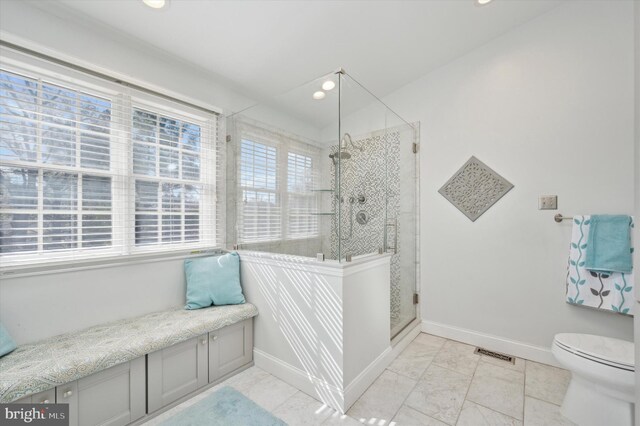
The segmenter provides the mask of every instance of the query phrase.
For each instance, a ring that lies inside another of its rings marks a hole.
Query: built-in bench
[[[94,420],[109,424],[126,424],[163,407],[185,395],[234,371],[252,361],[252,319],[258,312],[254,304],[222,306],[195,310],[179,308],[114,322],[24,345],[0,359],[0,402],[31,402],[70,403],[71,424],[90,424]],[[91,389],[84,393],[84,405],[105,404],[104,400],[87,402],[92,395],[99,396],[109,392],[118,391],[117,386],[127,386],[126,391],[131,394],[126,412],[119,417],[115,411],[109,419],[79,419],[84,411],[78,395],[84,389]],[[182,373],[180,368],[195,371],[193,380]],[[111,388],[98,389],[96,383],[110,383]],[[175,386],[171,387],[171,376],[176,378]]]

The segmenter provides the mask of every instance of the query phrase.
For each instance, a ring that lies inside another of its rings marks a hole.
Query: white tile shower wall
[[[422,319],[429,321],[548,349],[555,333],[568,331],[607,335],[632,340],[632,322],[629,318],[567,305],[564,301],[564,284],[571,224],[553,222],[554,212],[537,211],[536,202],[539,193],[559,194],[559,212],[568,215],[587,213],[632,213],[634,196],[633,127],[633,1],[567,1],[543,15],[509,32],[382,99],[408,120],[421,122],[421,220],[420,224]],[[516,186],[513,190],[473,224],[436,192],[471,154],[487,162]],[[362,110],[362,132],[371,127],[368,110]],[[348,118],[355,128],[356,116]]]

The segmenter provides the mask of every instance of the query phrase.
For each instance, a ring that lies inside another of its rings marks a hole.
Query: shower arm
[[[362,145],[358,145],[354,143],[352,138],[350,134],[345,132],[341,141],[339,148],[342,149],[347,149],[349,144],[355,149],[359,150],[360,152],[364,152],[364,147],[363,149]]]

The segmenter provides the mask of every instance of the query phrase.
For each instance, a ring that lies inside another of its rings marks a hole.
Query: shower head
[[[342,138],[338,147],[338,152],[330,154],[329,155],[334,165],[336,164],[336,158],[339,158],[341,160],[346,160],[351,158],[351,155],[349,151],[347,151],[348,146],[351,145],[351,148],[358,150],[363,153],[364,149],[361,145],[359,146],[354,143],[350,134],[349,133],[345,133]]]

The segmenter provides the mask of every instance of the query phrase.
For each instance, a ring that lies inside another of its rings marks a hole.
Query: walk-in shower
[[[227,118],[227,240],[229,246],[244,250],[285,254],[343,262],[365,255],[391,254],[391,274],[389,286],[391,299],[391,336],[395,335],[415,318],[414,296],[417,278],[418,193],[417,188],[417,125],[407,123],[346,72],[340,69],[232,115]]]

